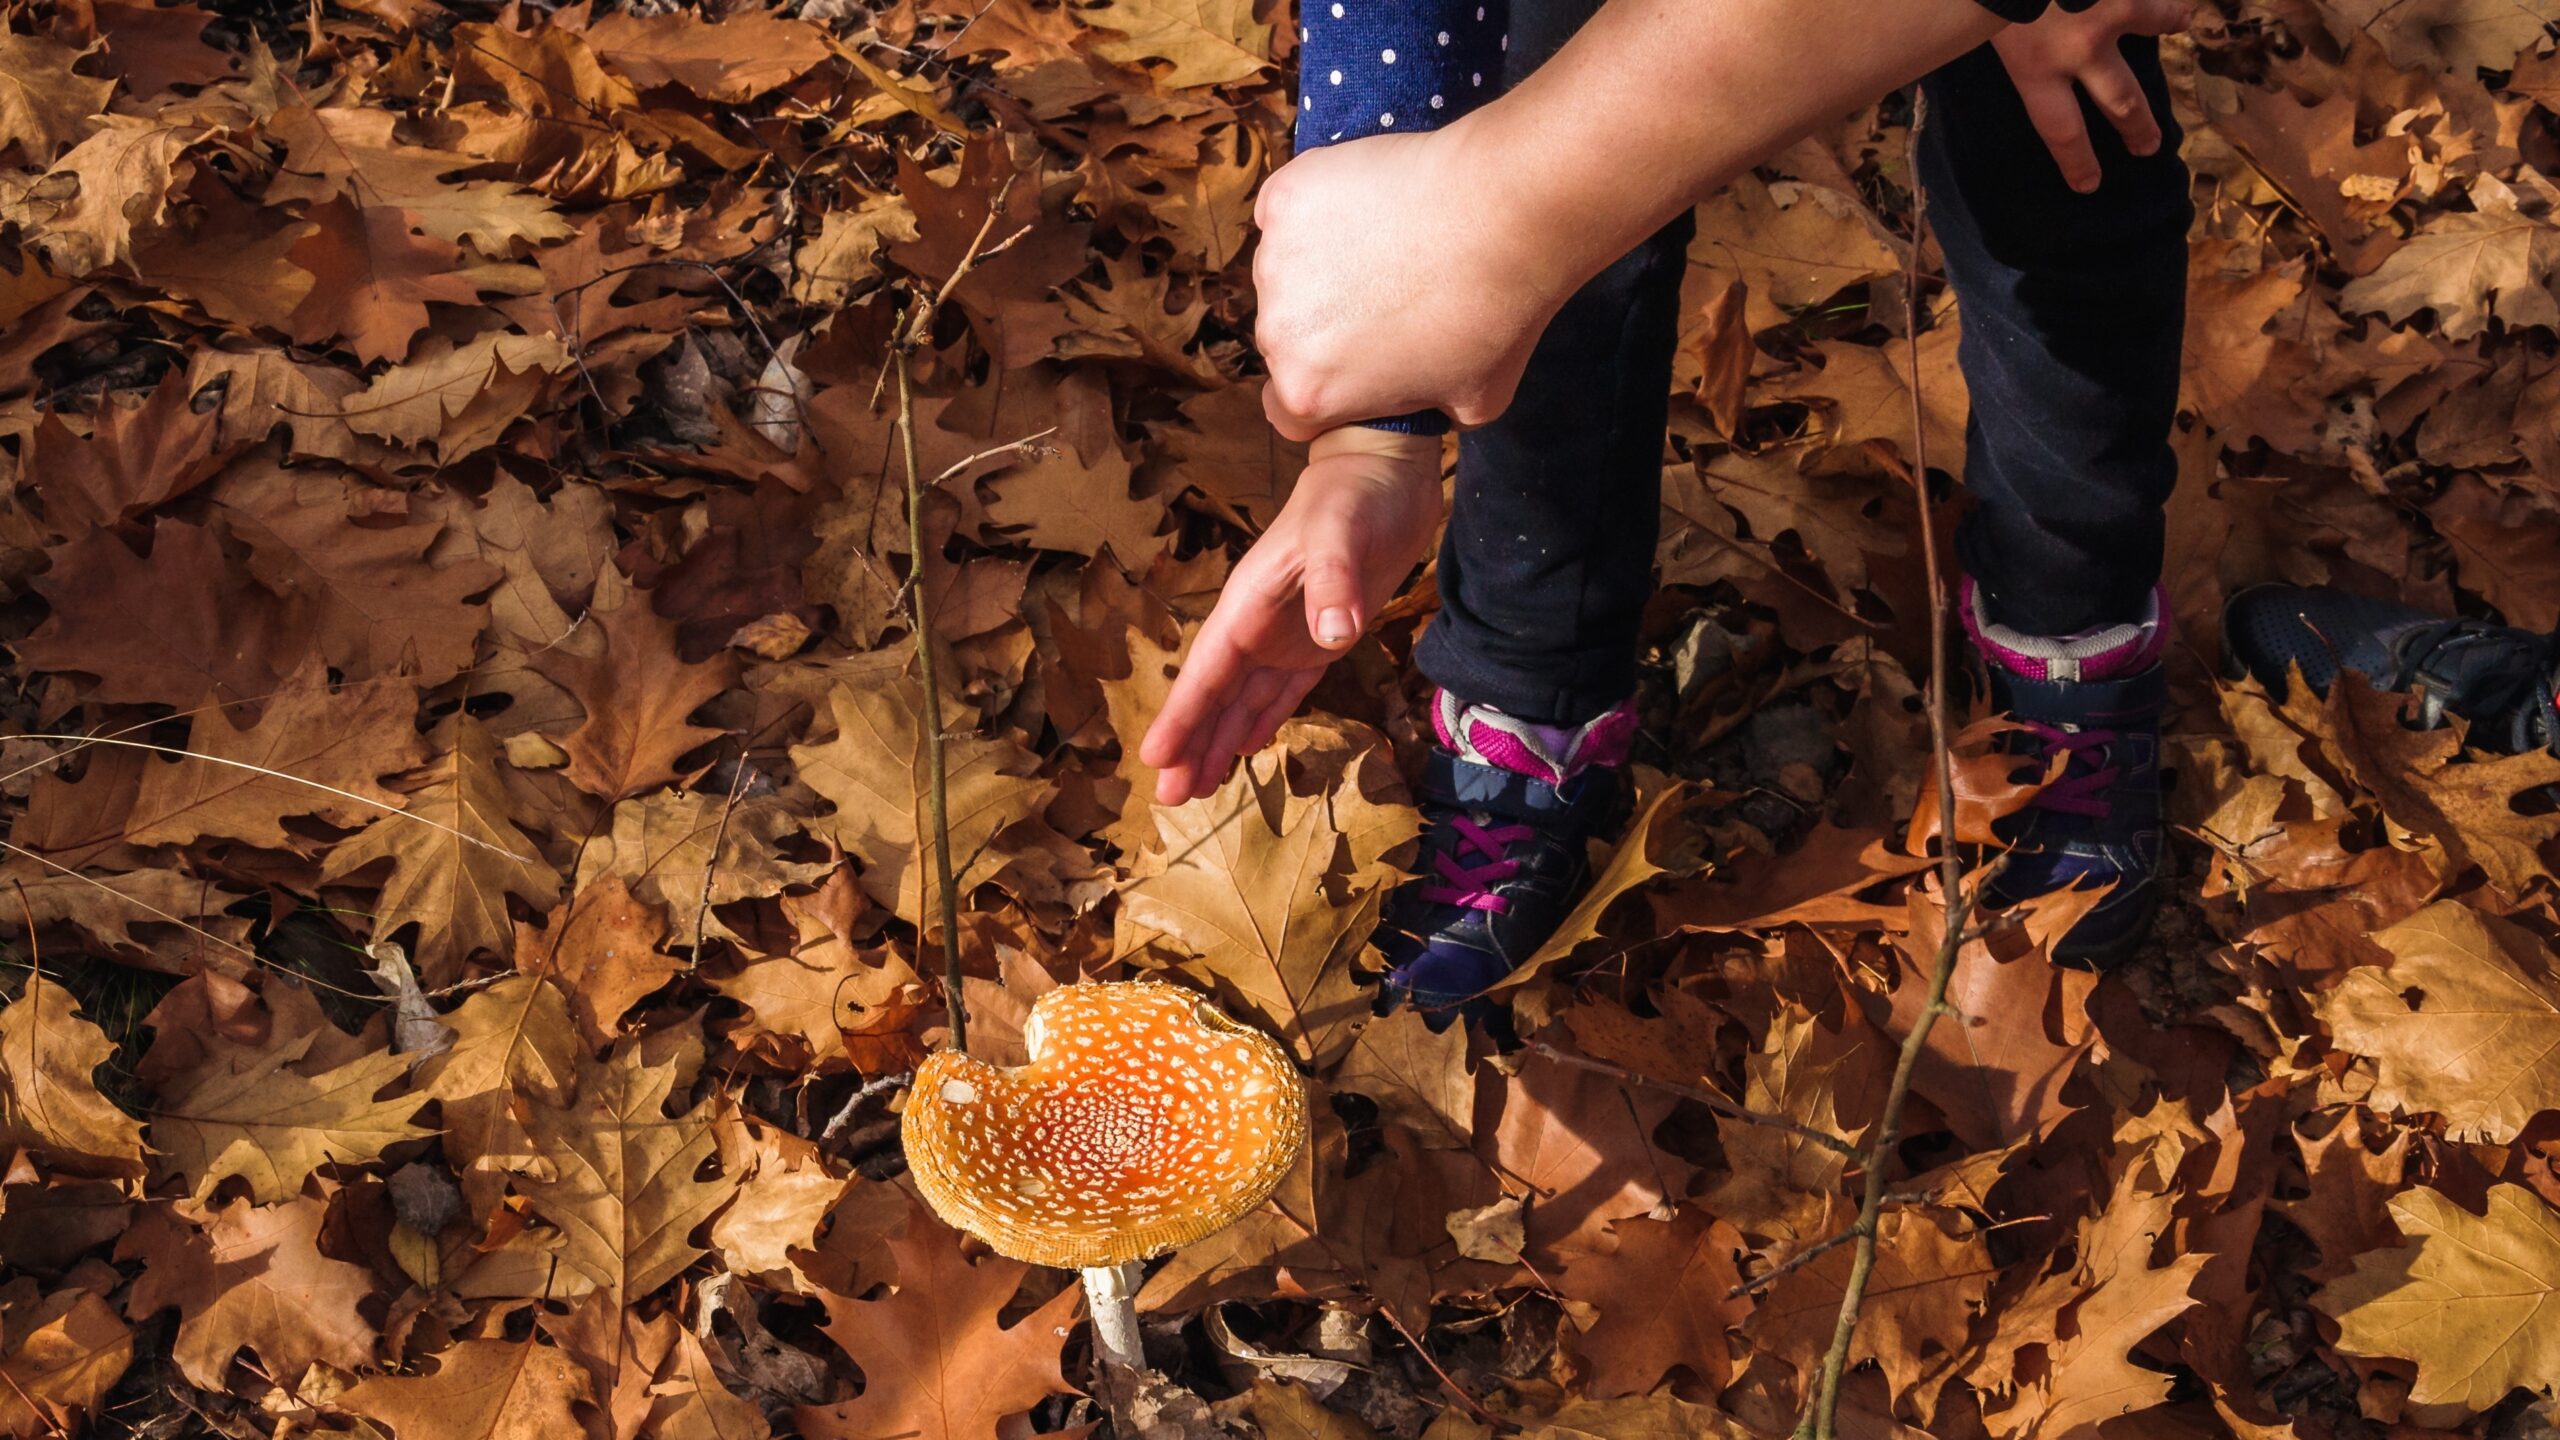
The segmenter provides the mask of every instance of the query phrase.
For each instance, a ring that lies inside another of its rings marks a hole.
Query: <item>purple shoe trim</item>
[[[2073,635],[2054,637],[2033,635],[1989,622],[1978,585],[1968,575],[1960,580],[1960,609],[1967,634],[1986,660],[2021,678],[2036,681],[2072,682],[2114,679],[2143,670],[2158,661],[2168,641],[2166,588],[2154,587],[2145,617],[2141,622],[2096,628]]]
[[[1589,769],[1613,767],[1626,763],[1638,725],[1632,698],[1580,727],[1547,726],[1521,720],[1487,706],[1470,705],[1444,689],[1436,694],[1432,710],[1435,731],[1443,747],[1462,757],[1558,786]]]

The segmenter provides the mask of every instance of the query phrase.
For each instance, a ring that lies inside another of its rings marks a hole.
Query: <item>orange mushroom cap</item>
[[[1079,983],[1047,992],[1033,1006],[1024,1033],[1030,1063],[1009,1070],[955,1051],[936,1052],[918,1069],[902,1120],[903,1145],[918,1188],[938,1215],[1008,1257],[1042,1265],[1081,1268],[1116,1265],[1168,1251],[1214,1233],[1259,1205],[1289,1172],[1307,1136],[1306,1087],[1280,1045],[1219,1012],[1202,996],[1171,984],[1138,981]]]

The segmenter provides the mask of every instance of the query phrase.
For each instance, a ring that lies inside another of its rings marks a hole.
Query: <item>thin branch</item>
[[[948,812],[944,725],[923,572],[927,562],[924,525],[923,487],[915,435],[914,409],[907,350],[897,346],[891,356],[898,394],[898,429],[905,466],[911,571],[908,598],[920,682],[924,695],[924,731],[932,853],[942,921],[941,954],[946,1006],[949,1014],[953,1047],[967,1052],[967,1013],[961,969],[956,881],[952,869]]]
[[[1906,341],[1912,367],[1909,391],[1913,448],[1910,473],[1916,499],[1929,603],[1931,673],[1927,697],[1932,759],[1939,800],[1943,929],[1925,1000],[1902,1043],[1884,1105],[1864,1157],[1865,1176],[1859,1215],[1847,1233],[1856,1248],[1833,1334],[1812,1394],[1793,1432],[1794,1440],[1835,1440],[1840,1391],[1875,1262],[1880,1213],[1887,1193],[1888,1160],[1898,1140],[1902,1114],[1930,1032],[1949,1008],[1945,999],[1962,949],[1971,899],[1964,894],[1962,863],[1958,853],[1949,710],[1949,609],[1927,480],[1926,430],[1919,362],[1920,263],[1927,236],[1926,189],[1918,166],[1918,145],[1928,117],[1924,91],[1919,94],[1906,146],[1906,169],[1911,178],[1913,222],[1905,278]]]
[[[1566,1065],[1612,1078],[1624,1083],[1652,1088],[1693,1100],[1720,1115],[1749,1124],[1777,1130],[1853,1158],[1861,1154],[1857,1147],[1836,1136],[1816,1130],[1784,1117],[1749,1109],[1707,1088],[1662,1080],[1602,1061],[1565,1051],[1545,1041],[1532,1041],[1528,1048],[1534,1053]]]
[[[732,782],[725,797],[704,869],[702,893],[697,910],[694,941],[692,947],[693,962],[698,966],[702,963],[704,945],[720,853],[731,818],[745,784],[748,768],[747,748],[742,744],[736,759]]]
[[[1521,1427],[1487,1410],[1473,1395],[1460,1385],[1394,1313],[1390,1306],[1381,1302],[1377,1311],[1438,1378],[1447,1391],[1459,1401],[1477,1423],[1504,1434],[1516,1431]]]

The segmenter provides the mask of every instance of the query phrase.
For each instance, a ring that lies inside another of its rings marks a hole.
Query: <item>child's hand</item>
[[[1992,40],[2036,130],[2051,151],[2070,187],[2084,194],[2097,189],[2101,172],[2075,91],[2084,91],[2099,111],[2108,117],[2133,155],[2152,155],[2161,143],[2162,130],[2117,43],[2127,35],[2165,35],[2185,29],[2190,11],[2184,0],[2103,0],[2076,14],[2055,9],[2031,24],[2011,26]]]
[[[1442,505],[1438,440],[1355,427],[1326,433],[1313,443],[1309,463],[1278,517],[1237,564],[1140,749],[1141,761],[1159,771],[1156,800],[1168,806],[1213,793],[1237,756],[1261,748],[1301,702],[1330,662],[1351,645],[1418,562],[1437,528]]]

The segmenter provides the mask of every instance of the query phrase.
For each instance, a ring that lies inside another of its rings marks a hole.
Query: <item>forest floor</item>
[[[1933,251],[1912,260],[1905,101],[1849,117],[1700,208],[1674,408],[1632,827],[1567,932],[1505,991],[1524,1051],[1371,1014],[1364,941],[1414,824],[1405,786],[1426,734],[1406,654],[1435,605],[1426,573],[1268,750],[1209,800],[1158,810],[1134,745],[1235,556],[1285,497],[1302,457],[1264,428],[1250,344],[1249,202],[1288,142],[1291,17],[1265,0],[808,0],[776,10],[38,0],[0,21],[0,624],[13,658],[0,775],[0,1436],[1006,1437],[1098,1425],[1070,1279],[964,1245],[902,1185],[892,1085],[945,1034],[920,823],[925,699],[903,601],[920,571],[943,691],[973,1044],[1004,1059],[1035,996],[1075,977],[1166,973],[1286,1044],[1316,1090],[1313,1143],[1271,1205],[1150,1271],[1151,1435],[1728,1437],[1786,1432],[1839,1309],[1861,1177],[1837,1148],[1714,1114],[1698,1092],[1865,1144],[1941,924],[1925,858],[1927,604],[1910,476],[1914,389],[1934,470],[1960,472],[1966,400]],[[1967,945],[1905,1117],[1842,1415],[1852,1436],[2548,1440],[2560,1431],[2560,923],[2555,756],[2472,757],[2369,691],[2283,702],[2217,677],[2217,607],[2251,581],[2324,582],[2545,630],[2560,624],[2560,68],[2546,18],[2521,0],[2216,0],[2168,50],[2199,207],[2171,545],[2174,892],[2152,945],[2104,979],[2049,963],[2056,904]],[[900,317],[972,259],[914,351],[926,543],[910,543],[886,356]],[[1967,832],[2024,796],[1976,728],[1958,756]]]

